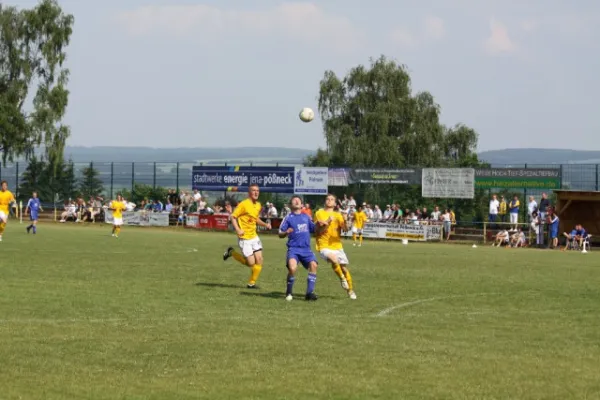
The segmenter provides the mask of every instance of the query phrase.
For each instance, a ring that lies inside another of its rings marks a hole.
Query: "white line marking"
[[[468,297],[483,296],[498,295],[503,293],[475,293],[477,294],[463,295],[455,295],[449,296],[435,297],[424,299],[419,299],[414,301],[403,303],[389,307],[383,310],[376,314],[377,317],[383,317],[387,315],[393,311],[398,309],[405,308],[420,304],[425,303],[441,300],[456,298],[463,298]]]

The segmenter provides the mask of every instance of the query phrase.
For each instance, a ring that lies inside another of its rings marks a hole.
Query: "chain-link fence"
[[[97,177],[102,183],[104,195],[112,198],[118,193],[124,191],[133,192],[136,185],[141,184],[153,188],[161,188],[181,190],[192,190],[192,166],[201,164],[193,162],[173,162],[169,163],[159,162],[90,162],[88,163],[73,163],[76,183],[76,187],[81,187],[85,170],[91,168],[96,171]],[[388,204],[401,203],[402,207],[412,209],[426,206],[430,208],[434,206],[460,208],[462,203],[469,203],[471,208],[480,209],[483,218],[491,192],[499,193],[503,192],[509,195],[518,195],[525,206],[528,197],[533,196],[538,200],[544,189],[478,189],[479,196],[474,200],[454,200],[445,204],[430,204],[430,199],[421,199],[420,188],[401,185],[357,185],[346,187],[330,187],[332,191],[338,195],[351,194],[359,201],[363,201],[383,207]],[[599,164],[522,164],[520,165],[492,165],[491,168],[545,168],[560,169],[561,189],[584,190],[599,190]],[[25,161],[0,166],[0,180],[6,180],[11,190],[19,197],[19,191],[25,180],[28,165]],[[288,196],[265,194],[265,200],[283,202]],[[309,197],[307,201],[319,206],[322,199]],[[241,165],[258,166],[255,162]],[[473,215],[468,218],[475,221],[477,216]],[[213,196],[224,196],[223,192]]]

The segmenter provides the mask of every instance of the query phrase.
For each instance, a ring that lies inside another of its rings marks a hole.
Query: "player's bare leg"
[[[334,272],[338,277],[340,279],[340,283],[343,289],[346,290],[349,288],[347,280],[344,274],[341,266],[338,261],[337,257],[334,255],[330,254],[326,257],[328,257],[328,261],[331,265]]]
[[[287,267],[288,271],[286,289],[286,301],[293,301],[293,287],[295,280],[295,275],[297,271],[297,261],[291,257],[287,262]]]

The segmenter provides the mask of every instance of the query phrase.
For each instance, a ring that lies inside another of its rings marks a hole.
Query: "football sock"
[[[346,268],[347,269],[343,270],[343,275],[344,275],[346,280],[348,283],[348,291],[352,291],[353,289],[352,277],[348,269]]]
[[[352,238],[354,243],[356,243],[356,234],[353,233]]]
[[[258,279],[259,276],[263,266],[256,264],[251,267],[251,274],[250,279],[248,283],[251,285],[254,285]]]
[[[0,225],[0,235],[2,235],[3,234],[5,230],[6,224],[5,222],[1,222]]]
[[[333,265],[332,263],[332,268],[335,274],[341,279],[345,278],[344,277],[344,274],[342,270],[340,265],[336,263],[334,263]]]
[[[231,256],[237,261],[243,265],[247,265],[247,262],[245,257],[237,251],[233,250],[231,253]]]
[[[286,296],[287,295],[291,295],[292,293],[293,286],[295,281],[295,277],[292,275],[288,275],[287,280]]]
[[[112,234],[115,234],[116,228],[113,226],[112,230]]]
[[[362,246],[363,241],[363,237],[362,233],[359,237],[359,242]]]
[[[36,225],[32,225],[32,229],[34,234],[35,234],[37,230],[37,226]]]
[[[307,279],[307,288],[306,293],[309,294],[314,292],[317,278],[317,275],[313,273],[309,273]]]
[[[121,228],[120,227],[116,227],[115,232],[116,235],[118,236],[120,232]]]

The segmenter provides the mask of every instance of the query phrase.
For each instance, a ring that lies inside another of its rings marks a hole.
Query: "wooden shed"
[[[600,191],[553,190],[557,197],[556,210],[560,219],[559,232],[570,232],[576,224],[581,224],[589,233],[597,238],[600,238]]]

